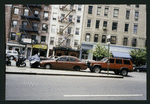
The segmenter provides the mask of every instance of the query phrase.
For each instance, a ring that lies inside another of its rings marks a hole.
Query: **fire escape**
[[[58,21],[62,23],[66,23],[67,25],[57,33],[60,34],[62,37],[63,35],[63,38],[61,42],[59,43],[58,41],[58,46],[65,46],[66,41],[69,37],[70,36],[72,35],[71,32],[68,32],[70,31],[72,30],[70,29],[67,30],[69,31],[67,32],[65,31],[69,26],[70,25],[74,23],[74,19],[71,17],[72,18],[69,17],[67,20],[67,16],[69,16],[69,14],[73,12],[74,11],[76,10],[73,8],[73,4],[71,8],[70,8],[68,13],[64,16],[58,17]],[[67,7],[66,9],[67,5],[64,6],[60,7],[60,10],[64,11],[68,11]]]
[[[21,17],[22,19],[26,19],[24,20],[28,22],[22,23],[22,26],[21,24],[19,29],[21,33],[22,32],[25,34],[26,38],[30,39],[31,36],[30,33],[33,32],[37,34],[38,34],[38,27],[36,23],[35,24],[31,22],[34,21],[38,21],[39,23],[40,19],[39,12],[37,13],[33,13],[32,8],[40,8],[41,10],[41,5],[31,4],[27,4],[29,5],[24,5],[25,8],[26,6],[29,11],[28,15],[22,14]],[[36,40],[33,42],[32,43],[36,44],[37,42],[37,40]],[[21,38],[23,37],[20,37],[19,42],[22,42]]]

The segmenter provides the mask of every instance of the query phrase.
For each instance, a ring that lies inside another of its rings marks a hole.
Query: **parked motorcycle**
[[[40,57],[36,54],[34,55],[29,58],[30,66],[32,68],[38,68],[40,64],[39,64],[41,60],[40,61]]]
[[[11,66],[10,56],[6,55],[6,61],[5,62],[7,66]]]
[[[20,66],[25,67],[26,65],[25,61],[26,59],[23,55],[19,54],[21,55],[18,55],[18,59],[16,59],[16,66]]]

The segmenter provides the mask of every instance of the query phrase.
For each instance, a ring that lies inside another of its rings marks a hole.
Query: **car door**
[[[68,57],[67,61],[66,62],[66,69],[73,69],[74,67],[77,63],[76,59],[72,57]]]
[[[60,69],[65,69],[66,67],[65,68],[66,64],[65,66],[67,58],[68,57],[61,57],[56,60],[55,68]]]
[[[123,64],[122,61],[122,59],[116,59],[116,62],[115,69],[119,69],[124,66],[121,64]]]
[[[112,70],[116,69],[115,68],[115,59],[109,59],[109,64],[110,62],[109,67],[109,69]]]

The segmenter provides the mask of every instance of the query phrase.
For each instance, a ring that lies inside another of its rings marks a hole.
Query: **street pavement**
[[[71,76],[54,76],[42,75],[12,74],[6,74],[6,80],[5,95],[6,101],[15,100],[57,100],[55,101],[62,100],[107,100],[105,101],[112,100],[146,100],[147,98],[146,85],[146,73],[142,72],[141,73],[137,72],[132,72],[134,73],[130,73],[127,77],[121,78],[111,78],[91,77],[81,77],[75,76],[77,77]]]

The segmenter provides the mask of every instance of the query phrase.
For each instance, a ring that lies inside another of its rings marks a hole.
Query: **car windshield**
[[[108,58],[104,58],[100,61],[105,62],[109,59]]]

